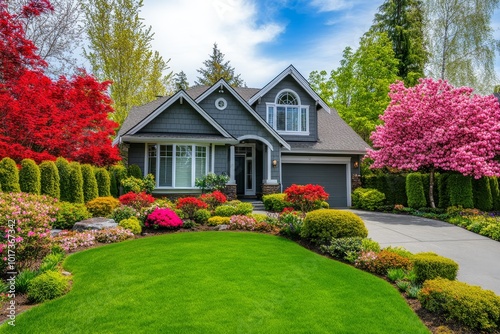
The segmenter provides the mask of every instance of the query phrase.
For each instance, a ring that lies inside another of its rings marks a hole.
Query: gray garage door
[[[330,195],[328,201],[331,207],[347,207],[347,201],[346,168],[345,164],[309,164],[287,163],[283,163],[282,168],[282,174],[283,190],[295,183],[300,185],[311,184],[318,184],[324,187],[325,191]]]

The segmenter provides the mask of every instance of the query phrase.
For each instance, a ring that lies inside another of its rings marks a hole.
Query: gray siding
[[[141,133],[182,133],[205,134],[210,135],[219,134],[219,132],[189,104],[185,102],[182,105],[179,100],[177,102],[164,111],[138,132]]]
[[[129,165],[134,164],[138,165],[141,169],[141,170],[144,174],[144,168],[145,160],[144,162],[145,150],[145,144],[141,143],[131,143],[128,150],[128,163]]]
[[[220,174],[224,173],[229,176],[229,161],[228,146],[216,145],[215,148],[215,156],[214,171],[216,174]]]
[[[318,135],[317,125],[318,119],[317,120],[316,102],[290,75],[288,75],[265,95],[261,99],[260,103],[256,104],[256,110],[263,119],[266,120],[266,103],[274,103],[278,93],[284,89],[291,89],[299,95],[302,105],[309,105],[309,136],[293,136],[281,135],[287,141],[317,141]]]

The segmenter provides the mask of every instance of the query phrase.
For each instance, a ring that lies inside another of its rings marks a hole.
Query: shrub
[[[209,218],[211,217],[211,213],[209,210],[205,209],[199,209],[201,210],[197,210],[194,215],[194,221],[199,224],[203,224],[202,225],[207,223]]]
[[[53,237],[52,240],[67,252],[71,252],[81,247],[90,247],[95,245],[95,239],[94,232],[91,230],[87,231],[80,232],[74,231],[64,231],[60,232],[57,236]]]
[[[119,197],[118,184],[116,177],[114,173],[110,173],[110,195],[116,198]]]
[[[199,188],[204,192],[223,191],[226,185],[229,180],[228,176],[224,174],[219,175],[212,173],[208,173],[208,174],[195,180],[195,186]]]
[[[214,216],[212,217],[210,217],[207,222],[207,225],[212,226],[225,225],[229,224],[230,220],[230,217]]]
[[[402,281],[406,278],[406,272],[404,269],[398,268],[392,268],[387,270],[387,280],[388,278],[391,282]]]
[[[119,222],[122,220],[127,219],[131,217],[137,217],[138,211],[132,207],[123,205],[119,205],[121,206],[116,207],[113,211],[111,218],[115,220],[115,222]]]
[[[154,197],[144,192],[136,193],[132,192],[123,195],[119,197],[119,200],[122,205],[125,205],[130,206],[137,210],[139,210],[150,205],[155,201]]]
[[[190,219],[194,219],[195,212],[201,209],[205,209],[208,208],[208,204],[199,199],[195,197],[185,197],[177,200],[176,208],[180,210],[184,213],[186,217]]]
[[[448,184],[450,195],[450,206],[461,206],[464,208],[473,208],[474,204],[473,199],[472,178],[467,176],[467,177],[460,174],[450,174],[448,178]]]
[[[438,255],[434,253],[419,253],[414,255],[413,259],[414,271],[418,282],[422,282],[439,277],[445,278],[450,280],[454,280],[456,278],[459,266],[456,262],[452,260]]]
[[[60,179],[57,167],[53,161],[43,161],[39,166],[40,170],[41,190],[41,194],[46,195],[59,199],[60,197]]]
[[[352,203],[353,207],[361,209],[370,210],[374,210],[378,207],[382,206],[385,201],[385,194],[375,189],[365,188],[356,188],[352,194]]]
[[[245,202],[240,202],[239,204],[238,202],[235,208],[236,210],[235,214],[238,215],[246,215],[250,214],[253,210],[253,206],[251,203]]]
[[[120,182],[125,192],[134,192],[138,193],[143,191],[149,194],[151,194],[154,189],[156,185],[153,174],[149,174],[144,178],[129,177],[121,180]]]
[[[19,172],[16,164],[14,160],[5,156],[0,162],[0,180],[1,190],[5,192],[20,192],[19,176]]]
[[[134,233],[131,231],[120,226],[112,228],[99,230],[94,232],[95,240],[101,243],[113,243],[125,241],[125,240],[134,238]]]
[[[150,227],[157,228],[161,227],[166,228],[171,228],[173,229],[181,227],[183,225],[182,221],[175,212],[170,209],[166,208],[157,208],[151,213],[146,217],[145,226]]]
[[[200,198],[203,201],[207,204],[210,210],[214,210],[217,207],[223,204],[227,201],[227,197],[221,192],[217,190],[211,193],[201,195]]]
[[[58,170],[59,178],[60,200],[63,201],[71,202],[71,191],[70,178],[71,168],[69,162],[65,159],[59,156],[55,163]]]
[[[493,201],[490,183],[487,177],[481,177],[483,178],[473,180],[473,192],[474,208],[484,211],[491,211],[493,207]]]
[[[244,230],[253,231],[255,228],[257,223],[256,222],[253,218],[243,215],[235,215],[230,218],[230,220],[228,224],[228,228],[232,230]]]
[[[401,246],[389,246],[385,248],[383,250],[394,253],[411,260],[414,256],[413,253],[412,253],[403,247]]]
[[[304,213],[302,213],[295,211],[286,210],[281,213],[278,219],[278,226],[280,229],[280,233],[283,235],[294,238],[299,237],[302,230],[303,225],[304,221]]]
[[[58,253],[53,254],[51,253],[46,256],[42,261],[39,268],[39,273],[41,273],[52,270],[56,270],[58,269],[58,265],[61,263],[64,258],[64,254]]]
[[[442,173],[437,176],[438,193],[439,195],[438,207],[442,208],[446,208],[450,206],[450,195],[448,185],[448,180],[449,174],[447,173]]]
[[[406,178],[406,190],[408,202],[408,206],[416,209],[421,207],[425,207],[427,205],[422,178],[422,175],[419,173],[409,173]]]
[[[465,283],[456,281],[452,281],[442,278],[429,280],[424,283],[423,287],[418,296],[418,298],[424,308],[432,312],[443,314],[446,318],[455,320],[473,329],[477,329],[487,331],[491,331],[500,328],[500,297],[495,295],[492,291],[484,290],[477,286],[471,286]]]
[[[252,214],[248,214],[248,216],[253,218],[257,223],[264,222],[269,223],[269,218],[266,214],[260,213],[250,213]]]
[[[303,212],[308,212],[318,208],[322,201],[326,201],[329,197],[322,186],[309,184],[305,185],[299,185],[293,184],[285,190],[286,197],[286,201],[290,202],[294,207],[299,209]]]
[[[333,238],[329,246],[324,245],[320,246],[322,251],[342,260],[354,259],[355,260],[362,249],[362,242],[363,238],[359,237],[347,237],[345,238]]]
[[[276,194],[272,194],[264,195],[262,198],[263,204],[265,208],[265,210],[270,211],[277,212],[281,212],[287,207],[291,206],[292,205],[285,200],[286,196],[286,194],[282,193],[278,193]]]
[[[142,231],[142,227],[141,227],[139,219],[136,217],[129,217],[131,218],[121,220],[118,225],[124,228],[129,230],[134,234],[140,234]]]
[[[234,206],[230,205],[221,205],[215,209],[214,214],[217,216],[230,217],[236,214],[236,209]]]
[[[395,269],[399,268],[405,270],[410,270],[412,267],[412,263],[409,259],[395,253],[385,250],[383,250],[378,253],[372,252],[362,252],[361,254],[355,262],[355,265],[360,268],[380,275],[385,275],[389,269]]]
[[[21,191],[24,192],[34,194],[40,194],[41,187],[40,180],[40,170],[38,166],[33,159],[23,159],[21,162],[21,169],[19,173],[19,180]]]
[[[56,298],[65,294],[69,289],[69,278],[64,276],[60,273],[56,271],[47,271],[32,279],[28,286],[28,291],[27,296],[29,301],[35,303],[39,303]]]
[[[301,233],[302,237],[310,240],[318,244],[324,244],[333,238],[352,237],[367,237],[368,232],[363,222],[360,217],[351,212],[329,209],[321,209],[307,213],[304,222]]]
[[[368,238],[364,238],[363,240],[362,238],[362,250],[365,251],[373,251],[377,253],[380,252],[381,248],[379,243],[373,240]]]
[[[110,176],[108,171],[104,168],[95,168],[94,173],[97,182],[98,190],[98,196],[101,197],[106,197],[111,196],[110,188],[111,184]]]
[[[20,272],[17,276],[15,282],[16,293],[21,294],[27,293],[29,284],[34,278],[38,276],[38,272],[31,270],[26,269]]]
[[[81,166],[83,182],[83,186],[84,202],[86,203],[98,197],[98,188],[96,179],[94,173],[93,167],[89,164],[83,164]]]
[[[128,177],[133,177],[138,179],[142,179],[143,175],[141,168],[138,165],[134,164],[130,164],[127,169],[127,173]]]
[[[113,179],[114,176],[115,182],[114,187],[112,183],[110,189],[110,190],[114,190],[113,188],[117,189],[116,190],[116,194],[114,196],[112,192],[113,197],[117,197],[120,195],[120,191],[121,181],[127,178],[127,169],[121,164],[116,164],[118,165],[111,166],[110,169],[110,173]]]
[[[92,216],[88,211],[86,206],[82,204],[65,202],[58,202],[56,205],[58,208],[56,220],[52,225],[53,228],[62,229],[71,229],[75,223],[89,218]]]
[[[106,197],[98,197],[86,203],[86,207],[93,217],[108,217],[112,214],[114,209],[120,205],[120,201],[110,196]]]
[[[68,194],[69,198],[69,202],[76,203],[84,203],[83,184],[83,179],[82,172],[80,164],[76,162],[72,162],[70,165],[69,184],[69,192]]]
[[[498,181],[497,177],[489,177],[490,187],[492,196],[493,210],[496,211],[500,211],[500,193]]]

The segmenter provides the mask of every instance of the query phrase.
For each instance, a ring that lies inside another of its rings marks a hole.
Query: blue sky
[[[151,26],[155,36],[153,47],[166,59],[170,58],[169,67],[174,73],[182,71],[186,73],[191,84],[195,81],[198,75],[196,71],[209,56],[214,42],[218,43],[220,49],[249,87],[262,87],[291,63],[307,78],[311,71],[324,69],[329,71],[338,67],[345,46],[357,47],[360,38],[372,24],[373,18],[383,0],[269,0],[145,0],[141,15],[146,25]],[[500,11],[496,11],[494,19],[495,38],[500,39]],[[497,54],[496,69],[500,78],[500,55]]]

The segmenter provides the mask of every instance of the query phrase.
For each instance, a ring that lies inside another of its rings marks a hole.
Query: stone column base
[[[280,184],[263,184],[262,187],[262,195],[266,195],[271,194],[280,193],[281,188]]]
[[[352,176],[351,185],[352,191],[353,191],[358,188],[362,187],[362,182],[361,175],[357,174],[353,174]]]
[[[228,201],[235,200],[237,199],[237,185],[235,184],[227,184],[223,192],[226,196]]]

